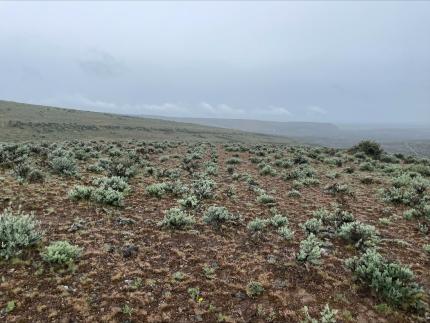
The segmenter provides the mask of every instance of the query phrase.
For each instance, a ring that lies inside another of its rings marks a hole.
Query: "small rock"
[[[127,245],[123,247],[122,252],[123,256],[126,258],[128,258],[137,256],[138,251],[138,247],[134,245]]]
[[[246,294],[241,291],[239,291],[235,293],[234,296],[234,297],[240,299],[238,300],[242,300],[246,299]]]

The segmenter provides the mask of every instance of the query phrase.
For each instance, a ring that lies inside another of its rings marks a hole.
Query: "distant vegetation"
[[[250,143],[259,142],[273,142],[286,143],[292,141],[284,137],[249,133],[242,131],[223,129],[193,124],[146,118],[104,113],[91,112],[34,105],[5,101],[0,101],[0,142],[15,141],[44,140],[50,141],[57,140],[83,139],[92,140],[101,139],[126,140],[130,139],[163,140],[170,140],[173,136],[176,140],[222,142],[246,142]]]

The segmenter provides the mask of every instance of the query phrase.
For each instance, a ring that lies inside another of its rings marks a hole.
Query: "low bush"
[[[71,263],[77,259],[81,255],[82,249],[77,246],[71,244],[67,241],[57,241],[52,243],[48,246],[45,249],[41,254],[42,258],[47,262],[57,264],[67,264]]]
[[[227,222],[233,222],[237,220],[237,217],[233,215],[224,207],[214,206],[210,206],[204,214],[203,217],[203,221],[208,224],[211,224],[215,226],[219,226]]]
[[[165,228],[174,229],[185,229],[195,224],[195,220],[193,216],[189,215],[185,212],[178,208],[172,208],[168,210],[167,210],[164,218],[160,223],[159,221],[159,225]]]
[[[247,229],[254,233],[259,232],[263,230],[267,227],[268,221],[263,219],[257,218],[255,218],[255,219],[249,222],[247,226]]]
[[[264,288],[261,283],[260,283],[256,281],[250,281],[247,286],[246,288],[246,292],[248,296],[254,298],[260,295],[264,292]]]
[[[39,222],[35,220],[33,214],[27,214],[20,210],[15,212],[10,208],[6,208],[0,215],[0,258],[8,259],[19,255],[22,251],[24,249],[37,243],[41,238],[42,234],[38,229]]]
[[[163,197],[165,195],[168,188],[168,184],[166,183],[154,183],[156,184],[151,184],[147,186],[145,190],[150,195],[159,198]]]
[[[379,159],[381,156],[383,152],[383,150],[380,145],[374,141],[368,140],[364,140],[366,141],[362,141],[355,146],[351,148],[351,151],[355,153],[360,152],[364,153],[366,155],[375,159]]]
[[[375,249],[369,249],[360,257],[349,258],[346,262],[347,267],[352,271],[356,279],[372,288],[383,300],[394,306],[405,309],[421,310],[424,306],[423,299],[424,294],[422,289],[414,280],[414,274],[409,268],[398,263],[389,261],[385,259]]]
[[[75,162],[72,158],[64,156],[62,157],[56,157],[52,160],[51,165],[51,166],[55,173],[66,176],[75,176],[77,173],[77,167]]]
[[[122,206],[124,197],[123,193],[117,191],[110,188],[104,189],[106,188],[97,188],[93,190],[91,195],[91,199],[98,203],[117,206]]]
[[[350,242],[354,243],[356,248],[363,249],[374,246],[377,242],[378,238],[378,234],[374,226],[370,225],[364,224],[358,221],[346,223],[339,228],[338,235],[342,238]]]
[[[296,257],[299,262],[310,263],[316,265],[320,264],[321,252],[321,248],[320,248],[322,244],[316,236],[312,233],[310,233],[305,240],[301,241],[300,246],[299,252]]]

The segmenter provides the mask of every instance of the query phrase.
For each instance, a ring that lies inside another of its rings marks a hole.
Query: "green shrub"
[[[270,220],[271,225],[277,228],[284,227],[282,226],[287,226],[289,222],[287,217],[284,216],[280,214],[275,213]]]
[[[110,188],[105,189],[103,188],[97,188],[93,190],[91,195],[91,199],[98,203],[117,206],[122,206],[124,197],[123,193],[117,191]]]
[[[117,176],[125,178],[129,178],[133,177],[136,173],[137,169],[135,161],[128,157],[115,157],[117,158],[112,158],[112,160],[108,163],[107,168],[110,176]]]
[[[178,208],[172,208],[168,210],[167,209],[164,219],[160,222],[159,223],[160,226],[171,229],[184,229],[189,227],[195,224],[195,220],[193,216],[189,215],[185,212]]]
[[[71,263],[77,259],[81,255],[82,249],[77,246],[71,244],[67,241],[57,241],[52,243],[48,246],[45,249],[41,254],[43,260],[50,263],[63,264]]]
[[[12,257],[17,256],[21,253],[24,248],[34,245],[41,239],[41,232],[37,229],[39,222],[35,220],[33,214],[26,214],[19,209],[16,213],[10,208],[6,208],[0,215],[0,258],[8,259]]]
[[[77,167],[75,161],[69,157],[64,156],[62,157],[56,157],[52,160],[51,165],[51,166],[55,173],[66,176],[75,176],[77,173]]]
[[[207,210],[203,216],[203,221],[208,224],[211,224],[215,226],[219,226],[224,223],[233,221],[237,220],[237,217],[233,215],[224,207],[214,206],[210,206]]]
[[[257,202],[264,204],[274,204],[275,202],[275,201],[274,197],[265,193],[264,193],[260,195],[256,198]]]
[[[308,307],[304,305],[303,311],[305,315],[305,320],[300,322],[305,323],[320,323],[318,322],[325,323],[335,323],[337,322],[336,317],[338,310],[334,310],[330,308],[328,304],[326,304],[324,308],[320,313],[320,320],[312,318],[309,313]]]
[[[304,223],[302,225],[303,230],[304,228],[305,233],[309,235],[311,233],[315,234],[315,235],[319,233],[322,228],[322,221],[319,219],[314,218],[308,220]]]
[[[241,159],[236,157],[233,157],[231,158],[227,160],[226,159],[226,164],[231,165],[236,165],[241,163]]]
[[[359,170],[364,171],[372,171],[374,170],[374,166],[370,163],[368,162],[364,162],[359,165]]]
[[[106,177],[98,178],[94,179],[92,184],[99,187],[100,188],[106,189],[110,188],[116,191],[126,193],[130,190],[130,188],[128,184],[124,178],[116,176],[111,176],[113,177]]]
[[[379,144],[374,141],[368,140],[364,140],[366,141],[362,141],[355,146],[350,150],[353,152],[361,152],[368,156],[373,158],[375,159],[379,159],[383,152],[383,150]]]
[[[248,296],[253,298],[258,296],[262,294],[264,292],[264,288],[261,283],[260,283],[256,281],[250,281],[247,286],[246,288],[246,292]]]
[[[293,190],[288,191],[287,196],[292,198],[296,198],[301,197],[301,193],[297,190],[295,189],[291,189]]]
[[[326,186],[325,187],[324,189],[325,191],[333,196],[351,196],[354,194],[353,193],[347,184],[343,184],[339,183],[335,182],[337,183],[330,184]]]
[[[192,195],[190,196],[188,196],[182,199],[178,200],[178,203],[184,208],[195,208],[198,204],[198,200],[196,196]]]
[[[351,269],[356,279],[369,286],[385,301],[394,306],[405,309],[410,309],[421,310],[424,304],[422,300],[423,296],[423,291],[414,280],[414,274],[409,268],[400,264],[386,260],[374,249],[369,249],[360,257],[349,258],[346,262],[347,267]]]
[[[266,175],[275,176],[276,174],[276,170],[272,167],[269,165],[265,165],[265,166],[261,168],[260,173],[260,174],[265,176]]]
[[[193,189],[194,193],[199,199],[206,198],[212,198],[213,196],[213,191],[215,188],[216,184],[213,180],[206,178],[203,177],[196,180],[193,183]]]
[[[151,184],[146,187],[146,192],[150,195],[159,198],[163,197],[165,195],[168,188],[168,184],[166,183],[154,183],[156,184]]]
[[[75,200],[86,200],[90,199],[93,191],[93,188],[88,186],[79,185],[75,185],[69,192],[68,195],[70,199]]]
[[[45,179],[45,174],[41,171],[37,169],[32,169],[29,173],[27,177],[27,180],[31,183],[39,182],[43,182]]]
[[[356,248],[363,249],[374,246],[378,239],[378,234],[374,226],[370,225],[364,224],[358,221],[346,223],[341,226],[337,234],[342,238],[350,242],[354,243]]]
[[[268,221],[263,219],[257,218],[255,218],[255,219],[249,222],[247,226],[248,230],[249,230],[252,232],[258,232],[263,230],[267,227]]]
[[[299,252],[296,257],[298,261],[302,262],[306,262],[317,265],[320,264],[321,252],[321,243],[313,233],[310,233],[305,240],[301,241],[300,246]]]
[[[283,226],[279,228],[278,229],[277,231],[280,236],[287,240],[293,239],[294,233],[288,226]]]

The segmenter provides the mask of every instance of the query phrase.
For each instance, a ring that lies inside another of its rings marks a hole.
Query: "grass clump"
[[[41,255],[44,261],[55,264],[67,264],[71,263],[77,259],[82,253],[82,249],[77,246],[71,244],[67,241],[56,241],[47,246],[44,251]]]
[[[19,209],[16,213],[10,208],[6,208],[0,215],[0,258],[7,259],[17,256],[26,248],[35,244],[41,239],[41,232],[37,229],[39,222],[35,220],[33,214],[26,214]]]
[[[247,295],[250,297],[254,298],[260,295],[264,292],[264,288],[261,283],[260,283],[256,281],[251,281],[247,284],[246,291]]]
[[[158,224],[162,227],[170,229],[185,229],[195,224],[195,220],[193,216],[188,214],[182,210],[178,208],[172,208],[168,210],[167,209],[164,219]]]

